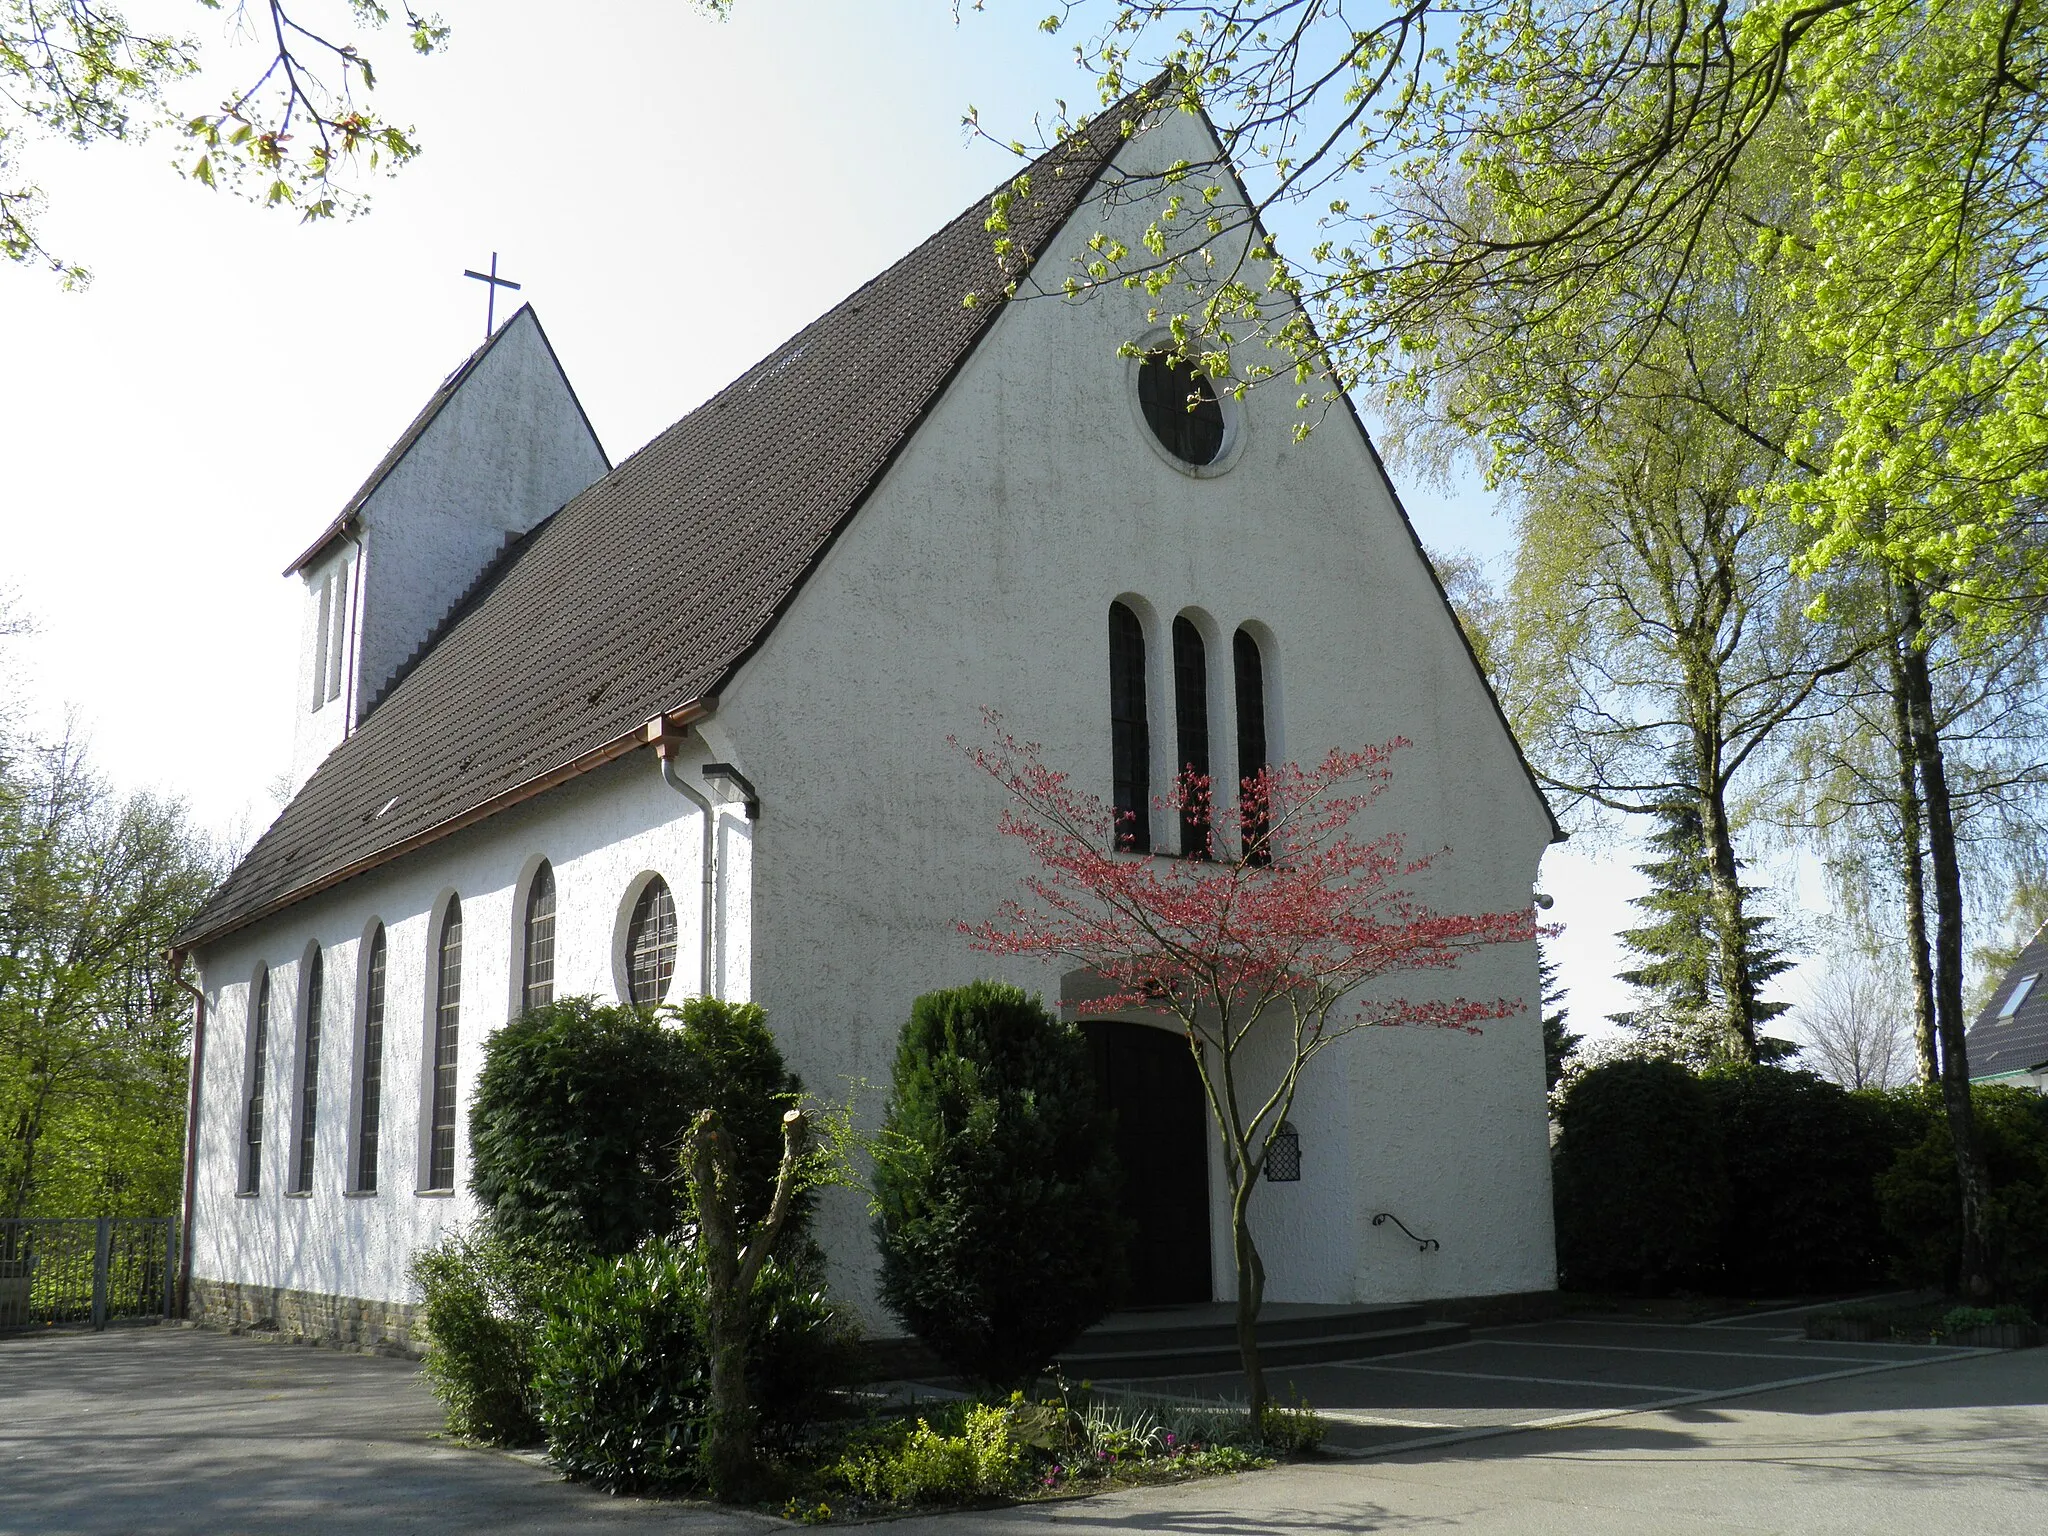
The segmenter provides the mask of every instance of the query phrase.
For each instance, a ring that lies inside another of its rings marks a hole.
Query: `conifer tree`
[[[1619,977],[1643,995],[1641,1005],[1611,1018],[1635,1033],[1651,1053],[1703,1066],[1724,1061],[1768,1061],[1782,1058],[1797,1048],[1758,1033],[1752,1059],[1738,1021],[1745,1002],[1731,997],[1719,978],[1739,970],[1746,982],[1748,1015],[1757,1027],[1785,1012],[1788,1004],[1761,999],[1763,986],[1792,967],[1772,937],[1770,919],[1756,910],[1757,887],[1738,885],[1737,966],[1723,966],[1715,948],[1725,935],[1716,923],[1710,857],[1699,807],[1688,799],[1673,797],[1656,811],[1661,829],[1648,840],[1659,856],[1636,867],[1653,882],[1651,891],[1633,903],[1651,920],[1619,936],[1642,963]],[[1674,774],[1683,770],[1682,753],[1674,756]]]
[[[1583,1040],[1583,1036],[1565,1029],[1569,1011],[1564,1002],[1568,992],[1558,979],[1557,964],[1538,942],[1541,1021],[1545,1055],[1547,1088],[1554,1090],[1562,1078],[1565,1062]]]

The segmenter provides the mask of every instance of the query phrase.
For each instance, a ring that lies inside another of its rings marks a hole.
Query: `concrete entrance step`
[[[1087,1332],[1059,1357],[1058,1365],[1067,1375],[1106,1380],[1202,1374],[1236,1370],[1239,1364],[1233,1307],[1226,1302],[1116,1314]],[[1470,1335],[1465,1324],[1427,1321],[1422,1306],[1319,1306],[1277,1303],[1264,1309],[1258,1328],[1262,1360],[1268,1365],[1302,1365],[1379,1356],[1464,1342]]]

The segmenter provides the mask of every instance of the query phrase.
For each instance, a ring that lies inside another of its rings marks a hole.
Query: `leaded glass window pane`
[[[1210,773],[1209,727],[1205,644],[1194,624],[1184,616],[1174,619],[1173,636],[1179,773],[1207,779]],[[1205,803],[1190,795],[1183,805],[1181,819],[1181,851],[1185,856],[1203,858],[1209,857],[1209,819]]]
[[[366,979],[361,1090],[355,1189],[372,1193],[378,1188],[378,1162],[381,1113],[381,1086],[386,984],[386,932],[380,924],[372,934]]]
[[[1236,689],[1238,767],[1240,782],[1240,831],[1246,858],[1253,864],[1270,864],[1270,852],[1261,841],[1269,827],[1269,812],[1254,781],[1268,765],[1265,692],[1262,657],[1255,638],[1241,627],[1234,635],[1233,654]]]
[[[459,901],[451,898],[443,925],[436,972],[436,1000],[428,1180],[427,1187],[433,1191],[454,1189],[458,1032],[461,989],[462,923]]]
[[[637,900],[629,921],[627,940],[630,1002],[640,1005],[654,1005],[664,1000],[674,972],[677,942],[677,919],[672,895],[664,880],[657,876],[651,879]]]
[[[251,1016],[250,1073],[248,1096],[245,1109],[242,1192],[253,1194],[260,1190],[262,1130],[267,1064],[267,1038],[271,989],[268,969],[258,979]]]
[[[291,1188],[294,1193],[310,1193],[312,1184],[319,1083],[319,1057],[322,1029],[323,962],[321,952],[316,949],[310,957],[306,989],[305,1019],[300,1062],[300,1123]]]
[[[1117,845],[1132,852],[1150,851],[1149,741],[1145,642],[1141,622],[1125,604],[1113,603],[1110,608],[1110,689],[1113,761],[1113,805],[1117,815]]]
[[[544,861],[536,872],[528,898],[524,926],[523,1009],[530,1010],[548,1005],[552,1000],[554,983],[555,882],[550,865]]]
[[[1164,351],[1151,354],[1139,367],[1139,390],[1141,409],[1148,425],[1169,453],[1193,465],[1207,465],[1219,456],[1225,434],[1225,420],[1220,403],[1207,374],[1185,362],[1172,362]]]

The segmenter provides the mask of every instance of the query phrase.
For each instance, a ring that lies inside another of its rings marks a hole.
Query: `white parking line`
[[[1338,1368],[1478,1381],[1516,1382],[1625,1391],[1671,1392],[1690,1392],[1692,1387],[1675,1385],[1559,1378],[1543,1376],[1432,1369],[1378,1364],[1364,1361],[1331,1362]]]
[[[1385,1427],[1427,1429],[1441,1431],[1455,1431],[1462,1427],[1454,1423],[1386,1417],[1345,1409],[1317,1409],[1318,1416],[1334,1421],[1366,1427]]]
[[[1791,1364],[1814,1363],[1826,1356],[1817,1357],[1814,1362],[1803,1361],[1798,1356],[1782,1353],[1768,1353],[1717,1348],[1683,1348],[1666,1346],[1601,1344],[1495,1338],[1475,1341],[1515,1347],[1547,1348],[1580,1351],[1595,1351],[1673,1355],[1707,1359],[1743,1359],[1772,1360]],[[1819,1343],[1837,1343],[1843,1341],[1812,1341]],[[1851,1347],[1869,1347],[1864,1344]]]
[[[1685,1393],[1666,1399],[1611,1409],[1583,1411],[1537,1419],[1500,1424],[1366,1448],[1325,1446],[1331,1454],[1360,1459],[1508,1435],[1538,1429],[1562,1429],[1708,1402],[1744,1397],[1827,1381],[1913,1368],[1938,1362],[1923,1358],[1886,1362],[1741,1387]],[[1997,1352],[1989,1349],[1954,1349],[1944,1358],[1968,1358]]]

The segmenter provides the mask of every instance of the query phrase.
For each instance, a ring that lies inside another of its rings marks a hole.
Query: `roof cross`
[[[491,259],[490,269],[488,273],[465,269],[464,276],[487,283],[487,315],[486,334],[487,340],[495,331],[495,299],[497,290],[501,287],[517,291],[522,287],[519,283],[496,275],[498,255],[494,250]]]

